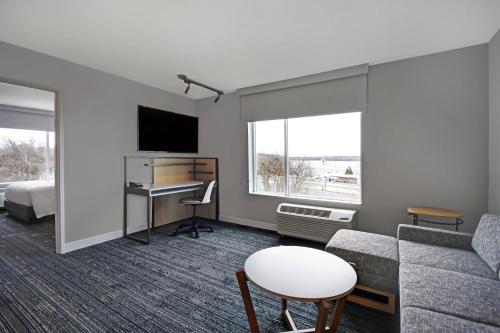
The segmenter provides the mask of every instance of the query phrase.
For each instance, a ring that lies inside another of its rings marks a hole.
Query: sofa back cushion
[[[472,240],[472,247],[477,253],[494,271],[500,279],[500,216],[489,214],[484,214],[481,218]]]

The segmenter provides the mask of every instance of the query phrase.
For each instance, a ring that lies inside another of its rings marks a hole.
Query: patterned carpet
[[[214,224],[215,233],[203,233],[200,239],[192,239],[185,235],[170,238],[167,233],[173,226],[158,228],[153,233],[153,245],[146,246],[126,239],[119,239],[63,255],[54,254],[54,224],[50,220],[30,225],[12,220],[4,213],[0,213],[0,331],[13,332],[238,332],[248,332],[247,321],[234,273],[237,268],[242,266],[247,256],[260,249],[281,244],[312,245],[303,241],[287,239],[283,242],[275,233],[221,223]],[[398,332],[398,316],[392,316],[347,303],[338,332]],[[251,292],[262,332],[278,332],[286,329],[280,319],[280,300],[251,287]],[[313,304],[290,302],[290,310],[300,329],[313,326],[317,310]]]

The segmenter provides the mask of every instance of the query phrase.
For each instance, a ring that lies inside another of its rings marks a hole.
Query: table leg
[[[282,299],[282,318],[285,322],[291,331],[292,329],[290,326],[287,320],[288,304],[286,299]]]
[[[318,310],[318,314],[314,333],[324,333],[326,329],[326,324],[328,316],[329,309],[330,307],[329,303],[325,301],[320,301],[322,302],[316,303]]]
[[[298,330],[292,318],[288,308],[288,304],[286,299],[282,299],[282,318],[286,325],[290,331],[295,332]]]
[[[247,278],[245,274],[244,269],[241,268],[236,271],[236,275],[240,290],[243,300],[247,316],[249,322],[250,328],[251,333],[258,333],[260,332],[255,312],[252,302],[250,293],[248,287],[247,282]]]
[[[329,332],[333,333],[336,332],[338,326],[340,322],[342,314],[346,300],[347,297],[344,297],[337,300],[335,306],[331,323],[329,330]]]

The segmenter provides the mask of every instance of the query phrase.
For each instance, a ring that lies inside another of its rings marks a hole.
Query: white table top
[[[184,187],[199,186],[203,185],[203,181],[185,181],[183,182],[172,183],[164,184],[144,184],[142,188],[148,190],[152,190],[152,191],[156,190],[173,189],[180,188]]]
[[[251,255],[245,262],[244,269],[248,279],[265,291],[280,297],[292,300],[316,302],[322,300],[330,300],[340,298],[350,293],[356,284],[357,278],[355,271],[345,260],[327,252],[310,248],[294,246],[279,246],[261,250]]]
[[[200,189],[203,185],[203,181],[186,181],[184,182],[173,183],[165,184],[145,184],[141,187],[134,187],[126,186],[126,192],[128,193],[145,196],[157,196],[171,194],[176,193],[187,192]]]

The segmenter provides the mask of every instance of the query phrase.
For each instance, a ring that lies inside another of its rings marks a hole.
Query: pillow
[[[496,274],[500,277],[500,216],[489,214],[484,214],[481,218],[473,237],[472,242],[472,247],[482,259],[484,261],[493,269]]]

